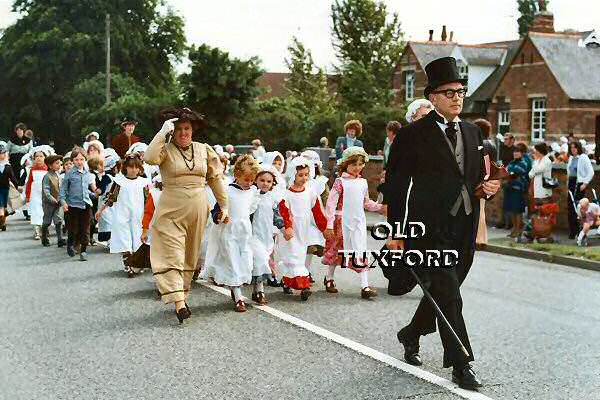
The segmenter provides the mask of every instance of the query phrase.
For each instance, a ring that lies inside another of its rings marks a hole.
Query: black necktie
[[[445,131],[447,137],[451,143],[452,145],[452,149],[454,150],[456,149],[457,139],[457,126],[456,128],[457,123],[451,121]]]

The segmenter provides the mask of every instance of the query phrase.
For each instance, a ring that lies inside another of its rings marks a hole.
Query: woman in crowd
[[[165,122],[150,144],[144,156],[145,162],[159,166],[163,184],[163,189],[153,222],[153,234],[150,253],[152,269],[158,288],[165,303],[175,303],[175,311],[180,324],[191,315],[186,299],[196,267],[203,231],[209,215],[209,207],[204,185],[209,185],[221,209],[221,217],[219,222],[228,223],[228,200],[223,181],[223,167],[216,152],[207,144],[192,141],[192,135],[199,132],[204,122],[201,116],[188,108],[166,111],[163,115]]]
[[[356,146],[360,147],[364,147],[362,141],[358,139],[362,133],[362,123],[358,120],[349,120],[344,126],[345,136],[338,137],[336,143],[335,150],[336,156],[336,160],[339,160],[342,156],[343,151],[349,147]]]
[[[572,197],[568,194],[568,209],[569,239],[575,239],[578,232],[578,221],[575,209],[580,199],[585,198],[585,192],[594,175],[594,170],[590,160],[583,150],[582,144],[578,141],[574,141],[569,144],[569,157],[567,165],[568,187],[568,191],[572,193]]]
[[[417,121],[425,116],[434,109],[433,105],[429,100],[425,99],[419,99],[414,101],[407,107],[407,111],[405,116],[406,122],[411,123]]]
[[[522,143],[515,144],[513,155],[513,159],[507,167],[511,179],[505,184],[503,208],[510,218],[512,226],[512,230],[509,237],[520,237],[522,230],[522,215],[525,210],[525,194],[527,190],[527,175],[528,167],[525,161],[524,156],[527,151],[526,145]]]
[[[6,148],[9,154],[9,162],[13,169],[14,173],[18,180],[22,175],[21,172],[21,160],[25,154],[29,153],[33,147],[31,139],[24,135],[27,128],[24,123],[19,123],[15,126],[14,135],[7,144]],[[25,183],[23,178],[21,178],[20,186],[24,186]]]
[[[550,203],[552,195],[552,189],[545,187],[544,180],[550,180],[552,177],[552,163],[547,155],[548,153],[548,146],[544,143],[539,143],[534,146],[533,155],[534,161],[531,169],[529,173],[529,178],[533,179],[533,185],[534,203],[536,206]]]
[[[490,133],[492,128],[490,122],[484,119],[478,119],[472,122],[482,130],[484,140],[483,141],[483,154],[489,156],[490,160],[494,160],[496,153],[496,148],[493,142],[489,138]],[[476,246],[483,246],[487,244],[487,227],[485,213],[485,209],[486,199],[480,199],[480,213],[478,229],[476,239]]]

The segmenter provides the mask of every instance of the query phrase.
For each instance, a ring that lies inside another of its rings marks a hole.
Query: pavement
[[[600,399],[600,275],[594,272],[478,251],[472,269],[462,288],[464,312],[476,360],[473,364],[485,385],[480,394],[465,394],[448,383],[450,370],[442,368],[442,347],[437,333],[421,338],[422,368],[411,369],[402,362],[402,350],[394,334],[409,321],[421,296],[419,288],[402,297],[390,297],[385,292],[387,282],[378,269],[370,274],[371,284],[380,290],[380,296],[372,301],[361,300],[358,276],[349,270],[338,270],[336,281],[340,294],[326,294],[322,285],[324,270],[315,259],[311,268],[316,280],[313,296],[306,302],[269,287],[269,312],[253,307],[243,314],[235,313],[229,296],[221,294],[207,284],[194,286],[189,301],[193,317],[180,326],[172,309],[155,299],[151,274],[147,273],[133,279],[126,278],[117,255],[107,254],[101,246],[92,247],[86,264],[69,258],[62,249],[43,247],[31,238],[33,229],[19,218],[10,217],[8,232],[0,232],[0,399],[161,399],[165,398],[240,399],[457,399],[461,398],[500,399]],[[378,249],[381,244],[370,240],[370,249]]]

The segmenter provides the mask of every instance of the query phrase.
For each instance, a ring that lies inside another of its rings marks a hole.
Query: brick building
[[[449,40],[434,41],[430,30],[430,40],[425,42],[412,41],[408,43],[395,72],[393,84],[398,102],[408,102],[421,97],[427,82],[424,67],[434,59],[449,56],[455,57],[461,74],[468,79],[469,91],[465,100],[463,118],[470,119],[484,117],[492,123],[493,132],[505,133],[511,131],[518,139],[530,142],[553,141],[572,133],[578,138],[591,142],[600,140],[600,36],[595,31],[555,33],[553,15],[548,12],[537,13],[529,33],[523,38],[517,40],[477,45],[462,45]]]

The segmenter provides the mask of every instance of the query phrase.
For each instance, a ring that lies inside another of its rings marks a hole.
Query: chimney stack
[[[429,32],[429,41],[433,41],[433,38],[434,30],[430,29]]]
[[[454,34],[453,30],[452,32],[451,30],[449,40],[451,42],[453,42]]]
[[[447,37],[446,25],[443,25],[442,31],[441,38],[442,41],[446,41]]]
[[[531,26],[529,30],[530,32],[551,33],[555,33],[554,24],[554,18],[553,14],[549,11],[547,11],[547,5],[545,0],[538,0],[538,11],[535,15]]]

